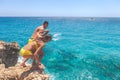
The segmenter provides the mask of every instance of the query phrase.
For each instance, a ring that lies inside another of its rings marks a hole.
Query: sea
[[[0,17],[0,40],[2,40],[8,42],[18,42],[21,48],[25,45],[27,44],[28,40],[31,36],[36,28],[41,25],[44,21],[48,21],[49,23],[48,29],[50,30],[50,34],[52,35],[52,40],[48,43],[46,43],[44,49],[43,47],[44,52],[44,56],[42,60],[42,62],[45,66],[45,73],[50,75],[50,80],[120,80],[120,18],[116,18],[112,17],[111,18],[101,17],[89,18],[91,17]],[[22,58],[20,55],[19,60],[20,61],[21,60],[22,62]],[[28,63],[32,63],[32,60],[29,60]]]

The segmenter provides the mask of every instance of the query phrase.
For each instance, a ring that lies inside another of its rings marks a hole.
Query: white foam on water
[[[50,73],[46,67],[45,72],[47,72],[48,75],[49,73],[49,80],[56,80],[55,74],[54,73]]]
[[[51,40],[55,41],[58,41],[60,39],[61,33],[57,33],[53,35],[53,39]]]
[[[50,73],[50,78],[48,79],[52,80],[55,80],[55,75],[51,74]]]
[[[81,74],[80,80],[100,80],[98,78],[94,77],[93,76],[91,72],[86,69],[87,70],[83,70]]]
[[[24,59],[23,57],[19,56],[18,61],[18,63],[22,63]],[[27,61],[26,64],[26,65],[30,65]]]
[[[18,63],[22,63],[23,59],[24,58],[19,56],[18,61]]]

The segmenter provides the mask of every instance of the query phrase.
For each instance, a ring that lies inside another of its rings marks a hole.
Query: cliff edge
[[[0,80],[49,80],[49,75],[45,74],[44,75],[44,70],[37,68],[39,69],[32,69],[32,65],[31,67],[30,65],[26,67],[18,66],[19,65],[11,67],[7,68],[6,69],[4,64],[1,64],[0,67]]]
[[[9,43],[2,41],[0,41],[0,64],[5,64],[5,68],[6,67],[14,66],[17,62],[19,54],[20,47],[19,46],[16,42]]]
[[[18,62],[17,64],[19,53],[20,48],[19,45],[15,42],[9,43],[2,41],[0,41],[0,80],[49,80],[49,75],[48,75],[44,73],[44,69],[39,68],[39,65],[37,68],[33,69],[34,68],[30,65],[29,65],[26,67],[19,66]]]

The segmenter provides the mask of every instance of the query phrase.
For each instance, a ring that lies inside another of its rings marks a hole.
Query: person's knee
[[[28,58],[26,59],[31,58],[32,58],[32,55],[26,55],[22,58]]]

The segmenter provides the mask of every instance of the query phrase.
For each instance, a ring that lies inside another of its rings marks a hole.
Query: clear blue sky
[[[61,16],[70,17],[68,16],[73,17],[120,17],[120,0],[0,0],[0,16]]]

